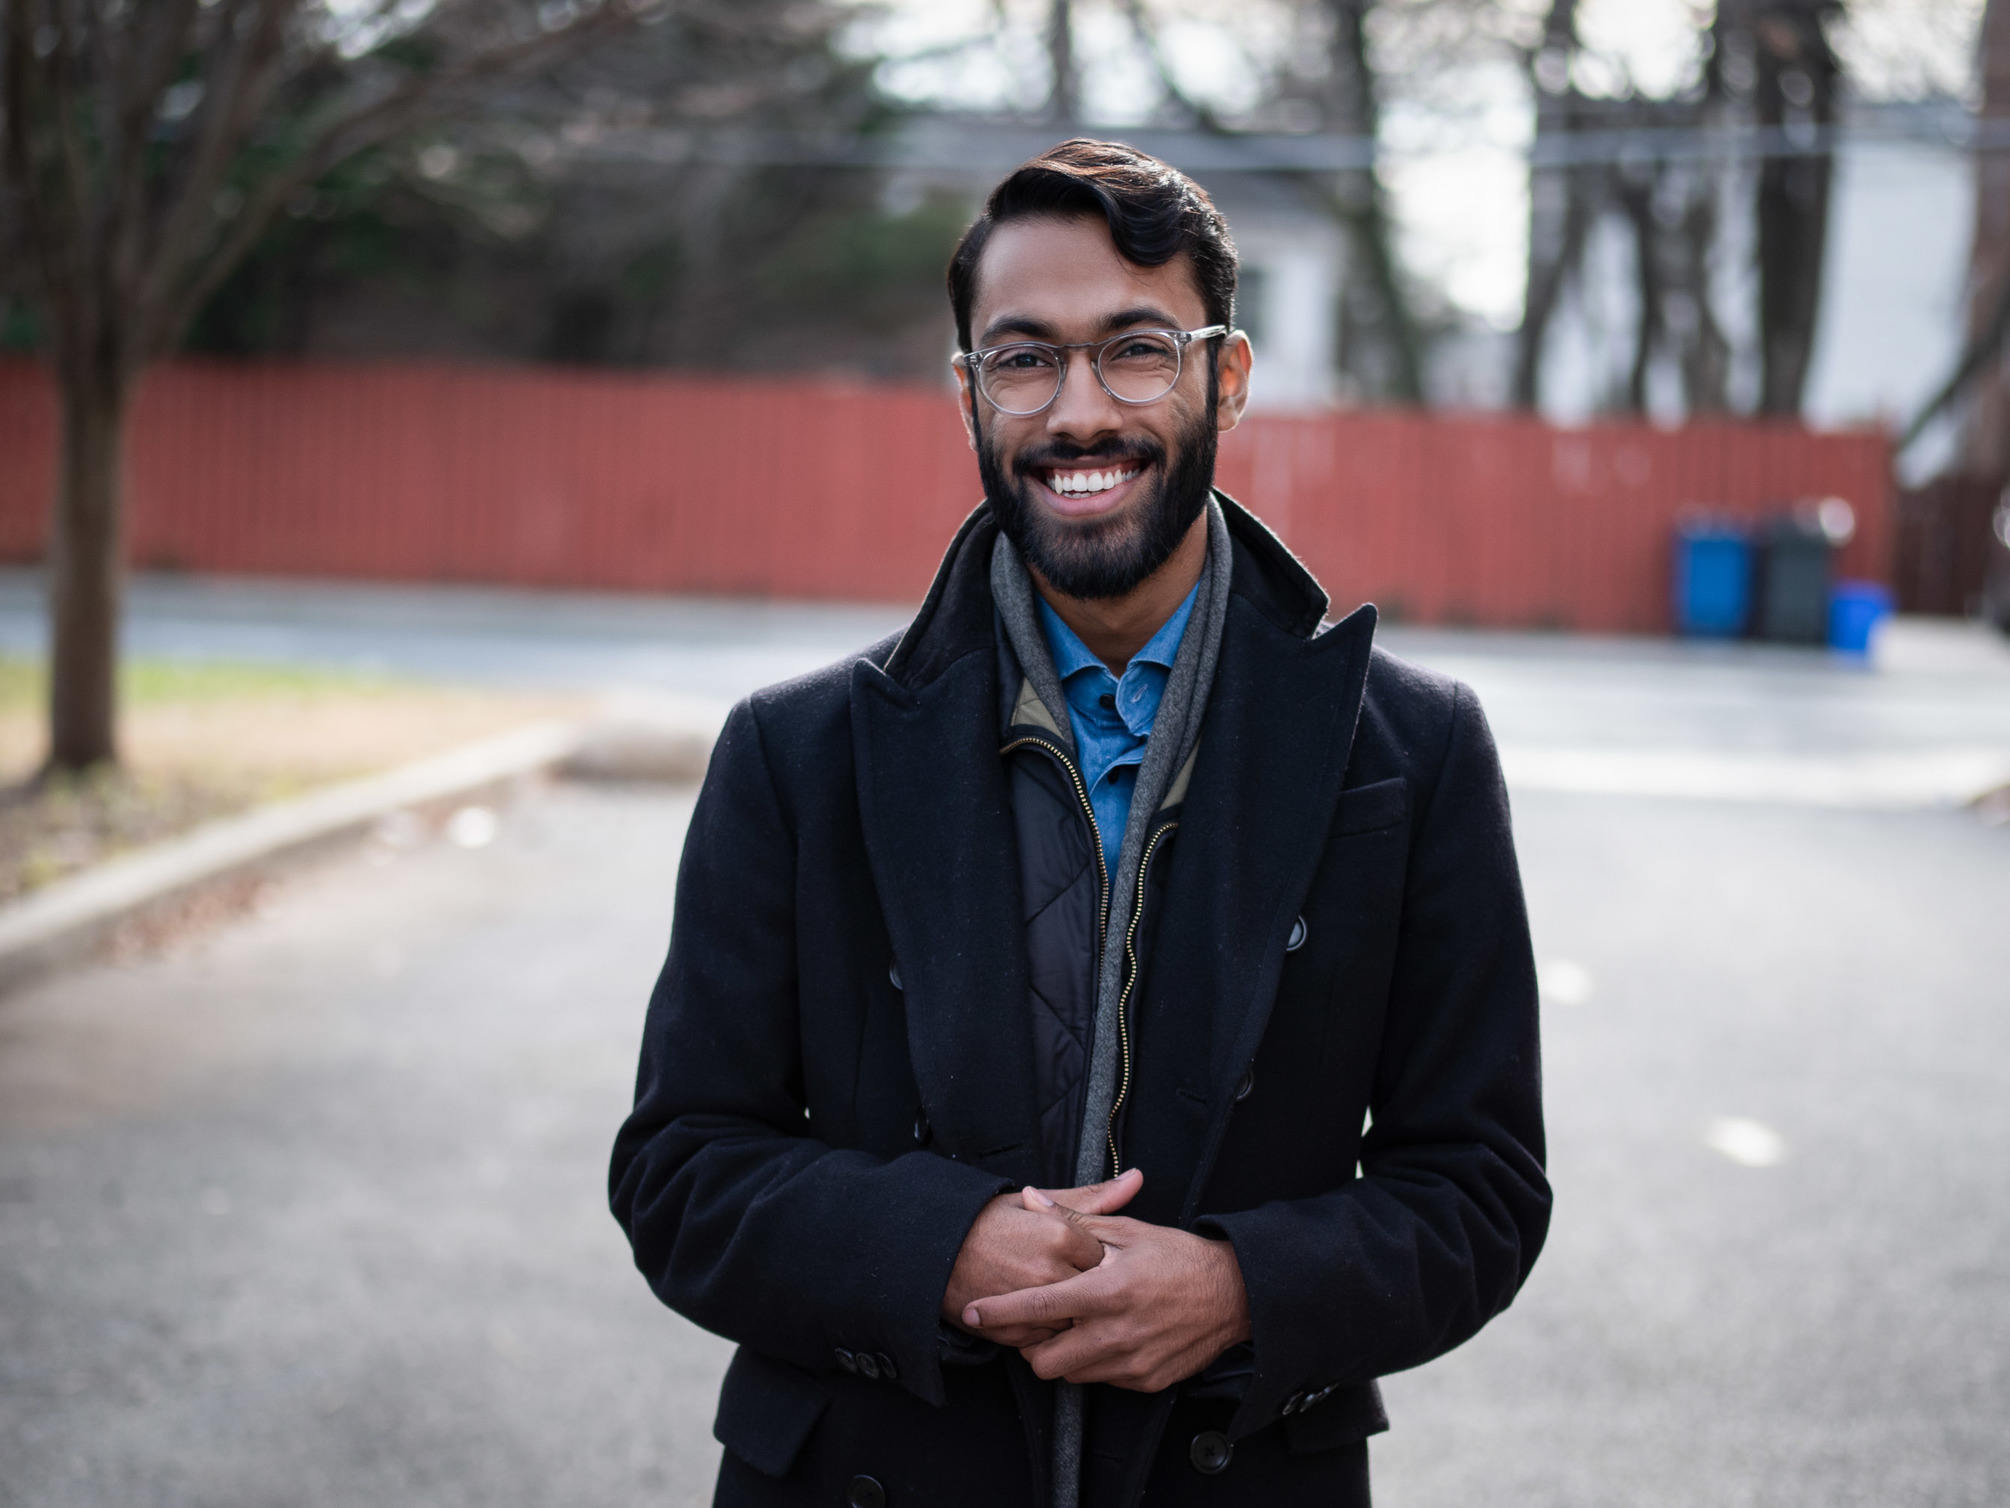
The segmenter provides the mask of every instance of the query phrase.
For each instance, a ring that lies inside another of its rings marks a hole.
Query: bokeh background
[[[1220,481],[1298,549],[1343,609],[1374,601],[1382,644],[1472,683],[1502,745],[1541,963],[1558,1225],[1526,1294],[1476,1342],[1388,1388],[1397,1428],[1375,1446],[1380,1496],[1402,1505],[1997,1505],[2010,1498],[2010,1200],[2010,261],[2010,3],[1999,0],[481,0],[0,0],[0,1505],[707,1502],[712,1397],[729,1348],[658,1307],[632,1272],[599,1190],[664,934],[691,785],[725,704],[898,628],[979,491],[954,406],[943,265],[987,188],[1020,161],[1076,133],[1127,139],[1190,171],[1228,215],[1243,256],[1238,318],[1258,351],[1252,414],[1222,445]]]

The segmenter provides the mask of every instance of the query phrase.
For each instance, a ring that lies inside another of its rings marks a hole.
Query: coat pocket
[[[742,1347],[736,1354],[723,1381],[713,1431],[720,1443],[757,1471],[776,1478],[787,1474],[830,1399],[822,1383],[799,1369]]]
[[[1338,798],[1332,832],[1335,837],[1378,830],[1401,822],[1408,813],[1407,778],[1398,776],[1364,786],[1342,790]]]
[[[1283,1420],[1287,1450],[1294,1455],[1328,1450],[1361,1441],[1390,1427],[1377,1385],[1371,1382],[1337,1390],[1331,1397],[1304,1411]]]

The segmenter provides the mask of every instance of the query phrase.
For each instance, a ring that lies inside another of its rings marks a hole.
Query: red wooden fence
[[[949,534],[978,492],[952,399],[929,389],[536,369],[179,363],[151,375],[136,406],[128,460],[131,560],[140,568],[853,599],[912,599],[925,585]],[[1841,559],[1845,574],[1889,580],[1892,549],[1889,443],[1878,433],[1813,434],[1794,426],[1711,423],[1667,431],[1630,423],[1561,430],[1525,417],[1355,412],[1252,418],[1222,442],[1220,484],[1266,518],[1314,569],[1342,608],[1370,599],[1406,620],[1651,632],[1668,626],[1672,525],[1687,507],[1750,518],[1797,498],[1839,495],[1855,506],[1860,531]],[[44,539],[55,439],[54,400],[38,368],[0,363],[0,561],[37,559]]]

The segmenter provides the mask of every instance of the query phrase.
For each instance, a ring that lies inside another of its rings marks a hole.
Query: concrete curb
[[[724,712],[707,703],[683,702],[649,708],[648,715],[536,723],[374,776],[364,777],[203,825],[184,835],[101,863],[0,908],[0,993],[92,953],[128,918],[221,880],[259,871],[366,832],[392,812],[466,800],[524,778],[551,771],[599,778],[675,780],[699,777]]]

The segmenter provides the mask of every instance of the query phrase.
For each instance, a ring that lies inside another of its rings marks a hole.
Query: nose
[[[1064,437],[1077,444],[1087,444],[1122,427],[1123,419],[1121,407],[1098,380],[1089,351],[1071,351],[1065,368],[1060,390],[1046,414],[1046,430],[1051,436]]]

